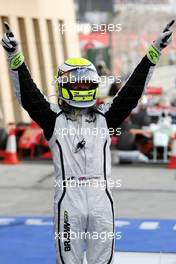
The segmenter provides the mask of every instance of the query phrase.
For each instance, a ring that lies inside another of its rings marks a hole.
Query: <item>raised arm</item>
[[[49,140],[53,133],[55,122],[57,115],[58,114],[51,110],[50,104],[43,95],[32,80],[30,73],[27,67],[24,62],[24,55],[20,52],[18,43],[15,39],[13,34],[10,29],[9,25],[5,22],[5,27],[6,31],[2,39],[1,43],[3,47],[6,51],[11,73],[12,81],[16,96],[19,102],[22,106],[28,113],[33,120],[43,129],[46,139]]]
[[[117,96],[115,96],[113,100],[105,114],[106,119],[109,127],[115,128],[119,126],[123,121],[131,112],[133,108],[135,108],[142,94],[145,87],[148,82],[153,71],[154,65],[154,64],[150,62],[146,55],[134,70],[134,71],[125,84],[120,90]]]
[[[114,98],[111,104],[108,106],[105,105],[105,116],[107,121],[108,127],[117,128],[123,121],[131,112],[133,108],[135,108],[142,94],[152,75],[153,70],[156,63],[158,62],[162,49],[166,47],[170,43],[171,39],[172,32],[170,28],[174,22],[173,19],[164,29],[155,42],[151,45],[149,47],[147,51],[147,55],[143,58],[125,84],[119,92]]]

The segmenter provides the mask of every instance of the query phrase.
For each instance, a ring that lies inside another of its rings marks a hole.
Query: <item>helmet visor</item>
[[[98,84],[100,81],[98,74],[94,71],[86,68],[82,68],[80,69],[76,69],[65,73],[58,77],[58,82],[60,87],[64,87],[66,83],[70,83],[71,86],[73,83],[73,87],[75,87],[75,83],[94,83]]]

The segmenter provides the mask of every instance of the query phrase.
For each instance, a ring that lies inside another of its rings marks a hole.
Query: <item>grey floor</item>
[[[121,180],[122,188],[113,188],[113,195],[115,202],[115,206],[116,217],[141,218],[176,219],[176,170],[169,170],[164,167],[145,165],[140,166],[132,165],[120,165],[112,168],[113,180]],[[52,163],[47,163],[27,162],[20,165],[14,166],[0,165],[0,216],[8,216],[12,215],[21,216],[25,215],[48,216],[52,215],[53,211],[53,206],[54,180]]]

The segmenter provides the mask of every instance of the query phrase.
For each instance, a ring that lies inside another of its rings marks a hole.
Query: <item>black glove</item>
[[[0,43],[3,47],[7,53],[7,57],[10,65],[10,68],[14,70],[18,68],[24,61],[24,57],[22,53],[20,52],[19,45],[12,32],[8,23],[6,22],[4,22],[5,30],[5,32],[2,39]]]
[[[5,32],[1,41],[2,42],[0,42],[4,49],[9,53],[17,53],[19,51],[19,47],[18,43],[15,38],[13,33],[11,31],[9,24],[6,22],[4,22],[5,30]]]
[[[161,52],[163,48],[167,47],[170,43],[172,40],[172,35],[173,31],[170,29],[173,24],[174,24],[175,20],[173,20],[169,22],[166,26],[162,32],[154,42],[153,45],[159,52]]]
[[[148,47],[147,54],[148,59],[154,64],[156,64],[158,61],[161,54],[162,49],[163,49],[169,45],[172,40],[172,35],[173,31],[170,29],[173,24],[174,24],[175,20],[173,20],[169,22],[161,33],[155,41]]]

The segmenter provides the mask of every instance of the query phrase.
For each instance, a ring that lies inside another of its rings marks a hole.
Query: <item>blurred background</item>
[[[145,54],[149,44],[153,42],[162,29],[170,20],[175,19],[176,11],[176,0],[170,0],[66,0],[62,2],[55,0],[36,0],[24,1],[0,0],[0,35],[4,33],[3,22],[8,21],[20,43],[26,62],[37,85],[48,98],[49,102],[58,102],[54,84],[54,77],[57,72],[57,66],[70,57],[82,56],[89,59],[95,64],[101,79],[97,104],[109,102],[122,86]],[[116,203],[116,228],[121,234],[121,239],[116,241],[115,263],[124,264],[142,263],[161,264],[176,263],[176,212],[175,208],[176,194],[176,48],[176,34],[174,31],[172,44],[165,49],[151,79],[138,105],[121,126],[121,135],[113,135],[111,144],[112,162],[112,177],[120,182],[121,187],[112,189],[114,199]],[[53,198],[54,185],[53,170],[50,151],[41,129],[32,121],[28,115],[18,104],[14,94],[6,59],[5,53],[1,48],[0,53],[0,195],[0,263],[11,264],[15,254],[15,263],[54,263],[54,253],[52,232]],[[9,245],[11,249],[9,255]]]

